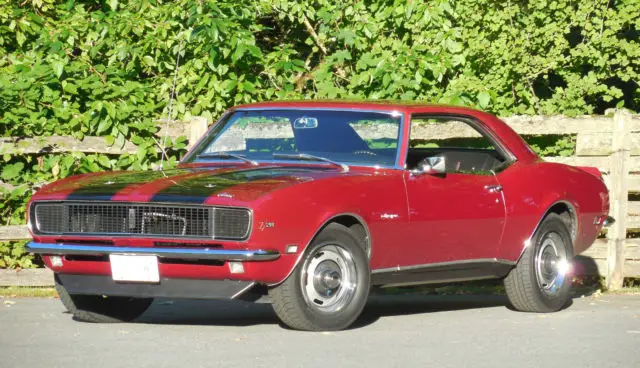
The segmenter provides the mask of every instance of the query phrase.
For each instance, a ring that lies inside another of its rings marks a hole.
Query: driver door
[[[410,228],[412,243],[404,258],[398,264],[404,266],[494,258],[499,247],[505,222],[505,205],[501,186],[495,175],[496,170],[508,164],[508,159],[482,129],[480,124],[468,118],[425,116],[412,116],[410,144],[404,176],[408,200]],[[439,157],[445,161],[443,167],[432,173],[424,173],[424,160],[430,157]]]

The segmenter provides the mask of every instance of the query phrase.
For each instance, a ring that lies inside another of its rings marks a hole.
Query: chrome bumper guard
[[[233,261],[268,261],[278,259],[281,254],[274,250],[228,250],[213,248],[203,248],[199,249],[189,248],[130,247],[109,246],[97,245],[85,245],[58,243],[45,243],[31,242],[26,245],[26,250],[31,253],[49,255],[97,255],[120,254],[143,255],[153,255],[162,258]]]

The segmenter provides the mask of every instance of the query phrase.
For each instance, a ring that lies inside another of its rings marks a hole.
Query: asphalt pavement
[[[138,322],[121,324],[93,324],[74,321],[57,299],[17,298],[0,298],[0,367],[91,367],[324,367],[593,367],[640,368],[640,295],[607,295],[576,298],[568,309],[552,314],[519,313],[508,309],[504,296],[374,295],[356,325],[348,331],[315,333],[288,330],[280,325],[270,305],[222,301],[157,300]]]

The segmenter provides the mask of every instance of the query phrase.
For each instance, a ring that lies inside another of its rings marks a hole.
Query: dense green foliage
[[[337,1],[251,0],[185,0],[91,1],[26,0],[22,1],[0,0],[0,136],[97,135],[118,146],[128,140],[139,146],[138,154],[121,156],[73,154],[33,156],[3,156],[0,178],[18,188],[6,192],[0,204],[2,224],[24,222],[24,203],[35,185],[77,173],[111,169],[147,169],[159,159],[156,120],[167,116],[171,86],[178,56],[177,98],[172,118],[202,115],[212,120],[230,105],[259,100],[309,98],[405,99],[476,106],[504,116],[515,114],[567,114],[602,113],[606,108],[623,106],[637,111],[639,104],[640,47],[638,43],[640,4],[637,0],[605,1],[537,0],[527,1],[453,0]],[[184,150],[184,139],[169,142],[171,165]],[[565,138],[560,146],[547,152],[567,152]]]
[[[0,242],[0,268],[31,268],[40,264],[34,261],[34,257],[25,252],[25,247],[26,241],[21,241],[19,242]]]

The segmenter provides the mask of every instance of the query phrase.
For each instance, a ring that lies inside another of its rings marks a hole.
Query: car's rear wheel
[[[69,294],[56,273],[55,278],[56,289],[61,301],[67,310],[72,313],[75,319],[80,321],[98,323],[107,323],[126,322],[131,321],[143,314],[153,302],[153,298],[141,298],[119,297],[96,295],[89,295]]]
[[[511,305],[517,310],[528,312],[552,312],[560,309],[567,305],[569,298],[569,290],[571,282],[570,265],[573,255],[573,250],[571,238],[568,226],[563,218],[556,214],[549,214],[542,222],[533,237],[532,242],[525,250],[517,265],[507,276],[504,281],[506,292]]]
[[[361,313],[367,300],[370,287],[370,272],[368,259],[357,238],[348,228],[333,222],[320,232],[305,252],[301,261],[289,277],[281,284],[269,290],[275,312],[283,323],[293,329],[315,331],[344,329],[352,324]]]

